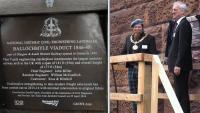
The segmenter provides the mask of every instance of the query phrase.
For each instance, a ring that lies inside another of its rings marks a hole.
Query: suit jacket
[[[129,35],[126,37],[126,41],[122,50],[121,54],[127,54],[142,53],[155,54],[159,53],[158,52],[156,48],[155,38],[153,36],[149,35],[142,41],[141,42],[136,45],[138,45],[138,49],[137,50],[133,50],[133,48],[132,50],[133,44],[130,40],[131,35]],[[126,62],[126,67],[129,67],[135,65],[135,63],[131,62],[127,63]],[[140,36],[144,36],[145,35],[144,33]]]
[[[188,70],[188,71],[192,69],[192,56],[191,49],[192,33],[192,29],[190,24],[185,17],[180,22],[176,29],[175,34],[175,38],[174,36],[169,50],[168,59],[168,67],[170,72],[173,72],[175,66],[181,67],[182,70]]]

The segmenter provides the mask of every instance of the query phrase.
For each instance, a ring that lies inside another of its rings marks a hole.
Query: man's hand
[[[181,71],[181,68],[176,66],[174,68],[174,74],[177,76],[179,76]]]

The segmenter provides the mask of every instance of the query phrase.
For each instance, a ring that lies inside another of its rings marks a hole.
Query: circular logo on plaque
[[[61,30],[58,25],[58,20],[56,18],[50,17],[46,19],[44,23],[44,25],[42,29],[42,34],[41,32],[40,36],[45,37],[56,37],[61,36],[61,32],[62,34]]]

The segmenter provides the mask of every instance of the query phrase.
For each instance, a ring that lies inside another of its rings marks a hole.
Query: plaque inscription
[[[32,16],[6,17],[2,18],[1,30],[2,66],[3,72],[1,89],[3,90],[5,99],[3,103],[4,107],[14,109],[18,108],[23,109],[44,109],[49,110],[53,109],[64,110],[105,110],[107,105],[107,82],[107,62],[106,51],[102,33],[98,20],[98,15],[94,14],[89,14],[85,15],[79,14],[74,14],[68,15],[60,14],[58,15]]]

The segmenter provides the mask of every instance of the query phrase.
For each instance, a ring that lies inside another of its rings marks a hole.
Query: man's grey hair
[[[187,12],[188,8],[186,4],[185,3],[180,1],[177,1],[172,4],[175,5],[179,6],[179,7],[183,12]]]

